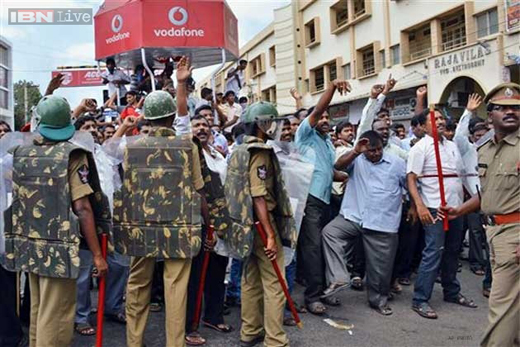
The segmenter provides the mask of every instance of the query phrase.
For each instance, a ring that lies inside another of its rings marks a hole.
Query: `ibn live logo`
[[[92,9],[86,8],[50,8],[40,9],[18,8],[10,8],[8,12],[8,24],[13,25],[91,25],[93,17],[92,14]]]

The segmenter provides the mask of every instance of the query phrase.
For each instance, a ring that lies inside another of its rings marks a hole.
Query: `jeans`
[[[489,262],[489,252],[486,252],[486,248],[484,247],[484,243],[487,243],[486,238],[485,231],[482,224],[481,217],[480,213],[472,213],[467,216],[469,239],[469,261],[471,269],[474,270],[485,269]]]
[[[227,298],[240,299],[241,295],[241,288],[242,266],[242,261],[236,259],[232,259],[232,262],[230,276],[230,280],[227,288],[226,295]]]
[[[438,221],[434,224],[425,225],[425,247],[423,251],[422,258],[418,271],[418,275],[415,284],[413,299],[413,304],[416,305],[426,302],[430,300],[437,275],[441,270],[441,282],[445,300],[456,300],[460,290],[460,284],[456,278],[458,267],[459,246],[463,236],[463,222],[462,218],[458,218],[449,222],[449,229],[446,233],[443,229],[443,224],[442,220]],[[437,211],[434,209],[429,209],[433,217],[436,218]]]
[[[111,252],[107,257],[107,261],[109,268],[106,279],[105,310],[105,314],[110,315],[118,314],[124,312],[123,303],[123,297],[126,287],[128,276],[128,266],[124,266],[119,258],[123,256]],[[91,274],[93,266],[93,260],[92,253],[88,250],[80,249],[79,255],[80,257],[80,270],[77,282],[77,299],[75,323],[84,324],[89,322],[88,319],[91,309],[90,282]]]

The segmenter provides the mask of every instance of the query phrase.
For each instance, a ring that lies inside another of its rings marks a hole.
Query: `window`
[[[368,47],[370,48],[365,49],[360,52],[362,57],[362,76],[365,76],[370,75],[375,73],[375,69],[374,52],[373,46]]]
[[[346,64],[345,64],[343,68],[344,68],[344,76],[346,80],[348,80],[352,78],[351,69],[351,65],[352,64],[348,63]]]
[[[410,61],[421,59],[431,55],[431,37],[430,24],[428,23],[415,30],[409,32],[408,37],[409,41],[409,45]]]
[[[382,51],[379,51],[381,66],[382,69],[386,67],[386,63],[385,50],[380,50]]]
[[[333,81],[337,79],[337,68],[336,61],[333,62],[329,64],[328,65],[329,81]]]
[[[5,66],[9,66],[8,51],[8,50],[6,47],[2,46],[0,46],[0,64],[1,64]]]
[[[466,35],[465,24],[464,11],[455,14],[441,21],[442,41],[442,51],[446,51],[466,45]]]
[[[316,17],[311,20],[305,24],[305,43],[308,48],[312,47],[316,45],[320,42],[319,33],[320,35],[319,22],[319,18]]]
[[[354,19],[361,16],[361,15],[365,14],[366,10],[365,5],[365,0],[354,0]]]
[[[249,66],[250,66],[251,77],[255,77],[265,72],[265,54],[263,53],[252,59],[248,65]]]
[[[270,66],[273,67],[276,65],[276,57],[275,46],[273,46],[269,48],[269,58]]]
[[[0,108],[6,109],[8,108],[9,94],[8,92],[2,89],[0,89]]]
[[[340,0],[339,2],[335,4],[330,8],[331,30],[333,31],[347,24],[349,20],[348,1],[344,0]]]
[[[391,50],[391,64],[394,65],[400,64],[400,45],[395,45],[390,48]]]
[[[476,17],[477,25],[477,37],[480,38],[490,35],[498,33],[498,16],[497,9],[495,8],[484,13],[479,15]]]
[[[276,87],[274,86],[271,87],[266,89],[262,91],[262,101],[270,102],[271,103],[276,104]]]
[[[312,70],[311,71],[311,92],[318,92],[323,90],[325,85],[325,79],[324,66],[321,66]]]
[[[8,69],[5,68],[0,66],[0,87],[8,88]]]

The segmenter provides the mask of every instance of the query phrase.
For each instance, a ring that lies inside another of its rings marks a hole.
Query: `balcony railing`
[[[421,59],[427,57],[431,55],[431,47],[429,47],[427,48],[411,52],[410,53],[410,61],[413,61]]]
[[[453,49],[466,45],[466,38],[465,36],[461,36],[459,37],[458,37],[449,41],[445,42],[442,43],[442,51],[445,51]]]

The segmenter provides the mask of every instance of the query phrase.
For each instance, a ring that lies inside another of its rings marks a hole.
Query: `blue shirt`
[[[341,213],[343,217],[353,222],[360,224],[363,228],[382,232],[397,233],[400,224],[402,209],[402,189],[405,185],[406,179],[406,164],[404,160],[392,154],[384,153],[382,159],[377,163],[370,162],[364,154],[358,156],[347,169],[349,179],[341,207]]]
[[[295,142],[298,149],[304,157],[306,161],[313,163],[315,167],[309,191],[309,194],[329,205],[334,173],[335,150],[329,135],[322,135],[310,125],[308,116],[299,126],[295,136]]]

